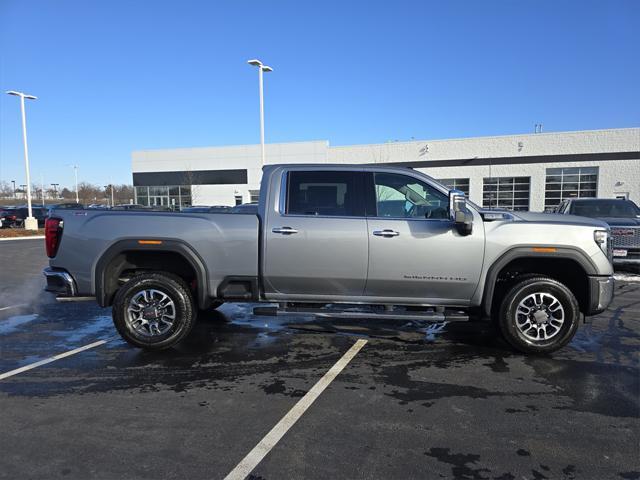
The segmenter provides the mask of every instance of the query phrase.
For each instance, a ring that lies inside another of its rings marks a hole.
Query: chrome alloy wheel
[[[169,296],[159,290],[151,289],[145,289],[133,295],[129,303],[126,321],[130,328],[137,333],[143,336],[150,337],[162,335],[171,329],[175,320],[176,314],[176,308],[174,303]]]
[[[560,331],[565,319],[564,309],[561,303],[556,297],[549,293],[545,292],[540,292],[531,294],[522,299],[518,305],[516,312],[516,325],[519,331],[529,340],[537,341],[550,339],[557,335]]]

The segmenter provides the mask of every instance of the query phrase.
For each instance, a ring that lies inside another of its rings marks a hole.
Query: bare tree
[[[98,198],[102,199],[103,195],[100,188],[88,182],[82,182],[78,183],[78,197],[81,203],[86,204],[94,203]]]
[[[61,190],[60,195],[61,197],[66,200],[75,199],[75,195],[74,192],[73,192],[66,187],[65,187]]]
[[[134,199],[134,191],[133,186],[124,184],[114,185],[114,200],[116,204],[121,204],[128,203]],[[107,191],[109,198],[112,192]]]
[[[9,182],[3,181],[1,182],[0,183],[0,198],[13,198],[14,196],[13,189],[12,185]]]

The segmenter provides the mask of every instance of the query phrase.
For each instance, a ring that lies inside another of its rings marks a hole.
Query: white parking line
[[[293,407],[272,429],[243,459],[225,478],[225,480],[240,480],[245,479],[296,422],[315,401],[320,395],[362,348],[368,341],[360,338],[331,368]]]
[[[0,238],[0,242],[7,241],[28,240],[40,240],[46,238],[43,236],[25,236],[23,237],[4,238]]]
[[[104,344],[116,338],[115,336],[110,338],[92,343],[51,357],[13,370],[0,374],[0,380],[2,380],[18,374],[38,367],[76,354]]]
[[[20,308],[28,306],[27,304],[15,304],[17,305],[12,305],[4,307],[0,307],[0,311],[5,311],[11,309]]]

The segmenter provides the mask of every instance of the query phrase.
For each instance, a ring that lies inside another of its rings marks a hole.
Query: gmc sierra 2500
[[[580,323],[580,313],[591,315],[604,311],[613,297],[613,284],[608,225],[597,220],[571,216],[484,210],[467,201],[461,191],[450,191],[429,176],[409,169],[379,166],[275,165],[264,168],[257,215],[249,214],[68,210],[55,211],[46,222],[46,246],[51,266],[45,270],[47,290],[64,295],[95,296],[102,307],[112,306],[115,327],[128,342],[138,347],[157,350],[173,346],[190,332],[199,310],[214,308],[226,301],[278,303],[280,307],[257,307],[254,312],[272,315],[299,311],[326,316],[397,317],[455,321],[472,317],[493,318],[506,340],[516,349],[529,353],[551,352],[569,343]],[[361,310],[340,308],[345,304],[362,306]]]

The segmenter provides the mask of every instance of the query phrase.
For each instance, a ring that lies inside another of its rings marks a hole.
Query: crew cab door
[[[307,300],[359,296],[363,295],[367,272],[368,252],[367,224],[363,199],[364,175],[361,171],[292,168],[283,173],[280,186],[281,192],[275,209],[270,208],[266,216],[263,274],[265,297],[273,300],[303,298]]]
[[[417,176],[394,173],[375,172],[367,175],[368,194],[375,197],[375,209],[368,214],[369,256],[368,278],[365,291],[367,296],[403,299],[411,303],[423,303],[444,304],[448,302],[463,304],[471,299],[478,284],[483,262],[484,248],[484,229],[479,214],[474,213],[473,233],[464,236],[457,232],[449,216],[449,196]]]

